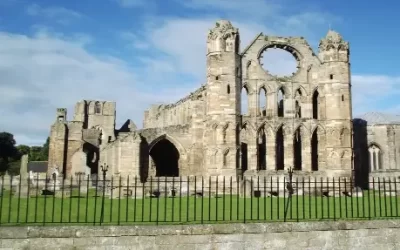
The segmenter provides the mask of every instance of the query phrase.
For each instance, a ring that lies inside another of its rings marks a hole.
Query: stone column
[[[133,145],[133,156],[134,154],[133,168],[134,170],[132,171],[134,175],[135,176],[140,177],[141,175],[140,167],[141,169],[140,158],[141,154],[140,147],[141,142],[140,138],[136,139],[135,138]]]
[[[374,171],[375,170],[374,168],[373,159],[374,149],[370,147],[368,150],[369,152],[369,161],[370,159],[369,165],[369,169],[370,171]]]
[[[267,134],[266,143],[266,169],[269,170],[275,170],[276,168],[276,138],[274,134],[270,133]]]
[[[305,171],[311,171],[311,137],[310,137],[304,133],[302,133],[302,169]]]
[[[249,140],[248,143],[248,170],[257,170],[257,160],[258,162],[257,155],[257,140]]]
[[[20,197],[26,197],[28,194],[28,154],[24,154],[21,159],[20,174],[20,181],[21,181],[20,185],[17,186],[19,189],[17,193]]]
[[[293,159],[294,161],[293,154],[293,135],[291,131],[291,129],[285,129],[284,138],[284,168],[285,170],[290,167],[293,167],[294,164]]]

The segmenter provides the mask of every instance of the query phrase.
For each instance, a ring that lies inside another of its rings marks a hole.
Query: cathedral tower
[[[352,168],[352,112],[350,68],[349,57],[349,43],[343,40],[340,34],[330,29],[328,33],[321,41],[319,47],[319,56],[322,62],[321,73],[319,84],[319,88],[323,91],[326,103],[325,114],[326,131],[327,135],[326,139],[327,167],[332,173],[347,175],[348,176]]]
[[[237,143],[236,128],[240,111],[241,76],[241,72],[240,68],[241,60],[239,53],[240,39],[238,29],[232,26],[230,22],[225,20],[221,20],[217,22],[215,27],[209,31],[207,42],[207,107],[206,111],[207,119],[207,127],[205,135],[205,142],[207,142],[208,155],[205,163],[205,167],[211,175],[215,174],[236,175]]]

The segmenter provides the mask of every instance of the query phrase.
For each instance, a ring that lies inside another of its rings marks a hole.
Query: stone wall
[[[161,249],[165,250],[174,249],[279,249],[399,249],[400,245],[400,221],[392,220],[386,221],[340,222],[312,222],[257,224],[227,224],[205,225],[155,226],[83,226],[79,227],[67,226],[31,227],[6,227],[0,228],[0,248],[5,249]]]
[[[186,124],[190,124],[192,119],[194,108],[195,110],[194,100],[202,99],[206,87],[202,86],[192,93],[173,104],[165,105],[153,105],[149,110],[145,111],[145,116],[143,122],[143,128],[159,128]]]
[[[71,226],[27,227],[0,227],[0,248],[5,249],[138,249],[203,249],[250,249],[254,250],[261,249],[316,249],[400,249],[400,220],[385,220],[383,221],[321,222],[247,224],[186,225],[166,226],[85,226],[75,227]]]

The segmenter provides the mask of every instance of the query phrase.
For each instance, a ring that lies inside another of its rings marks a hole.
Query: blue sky
[[[400,1],[388,0],[384,4],[378,1],[344,0],[331,1],[311,0],[298,1],[292,0],[79,0],[0,0],[0,118],[0,130],[14,133],[18,144],[42,145],[49,133],[50,126],[55,119],[55,108],[68,107],[68,117],[72,119],[75,103],[85,98],[117,101],[117,127],[130,117],[140,128],[144,110],[154,103],[166,103],[176,101],[205,82],[205,51],[207,30],[212,28],[218,19],[228,19],[240,29],[242,49],[260,32],[273,35],[304,36],[318,54],[318,41],[326,35],[329,27],[337,31],[350,43],[353,92],[353,110],[355,116],[370,111],[400,113],[400,77],[397,61],[400,56],[400,51],[397,47]],[[285,70],[286,65],[284,60],[278,66]]]

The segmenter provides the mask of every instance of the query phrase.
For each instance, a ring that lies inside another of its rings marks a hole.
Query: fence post
[[[293,192],[292,179],[293,171],[292,167],[289,167],[288,170],[289,178],[289,182],[286,183],[286,188],[288,191],[288,200],[285,207],[284,217],[284,221],[286,222],[287,214],[290,202],[291,202],[291,200]]]
[[[104,216],[104,207],[105,197],[106,181],[106,174],[108,170],[109,166],[105,164],[101,166],[101,170],[103,175],[103,192],[102,201],[101,212],[100,225],[102,224]],[[112,190],[111,191],[112,193]]]

